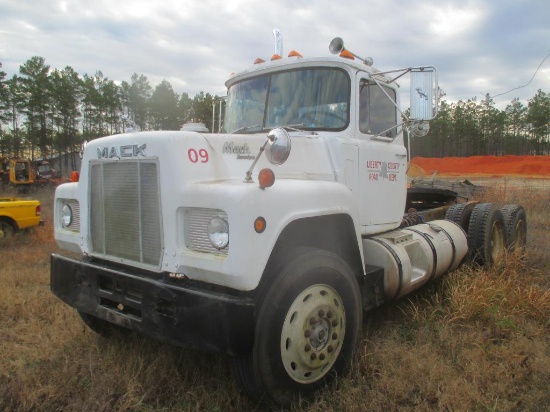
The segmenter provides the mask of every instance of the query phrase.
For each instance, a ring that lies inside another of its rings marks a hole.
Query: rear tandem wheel
[[[490,203],[482,203],[476,205],[472,211],[468,227],[468,236],[469,258],[475,262],[483,265],[488,268],[493,267],[501,267],[504,262],[506,247],[506,231],[504,217],[501,210],[497,205]]]
[[[503,214],[505,223],[507,239],[506,245],[509,252],[514,252],[516,251],[521,253],[525,247],[527,239],[527,228],[526,213],[522,206],[513,204],[509,204],[504,206],[503,206],[501,210]]]

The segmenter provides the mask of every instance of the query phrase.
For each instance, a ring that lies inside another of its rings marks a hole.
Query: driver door
[[[359,186],[360,218],[364,234],[376,233],[382,230],[389,230],[398,226],[402,219],[405,209],[407,177],[406,178],[407,158],[402,136],[397,134],[398,112],[390,97],[396,102],[396,89],[382,85],[383,89],[378,85],[364,77],[358,81],[357,106],[359,110],[357,133],[356,137],[359,145]]]

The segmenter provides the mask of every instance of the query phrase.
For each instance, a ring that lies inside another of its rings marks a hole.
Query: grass
[[[313,399],[294,404],[290,409],[296,411],[531,411],[550,410],[550,276],[550,216],[546,208],[550,201],[550,190],[494,185],[483,200],[524,205],[528,220],[528,246],[523,256],[510,256],[504,269],[491,271],[466,265],[406,298],[380,307],[365,316],[362,339],[349,374],[338,379],[335,385],[319,392]],[[59,251],[53,240],[51,224],[53,192],[42,189],[34,194],[41,202],[46,225],[16,236],[13,242],[0,250],[0,411],[223,411],[262,410],[241,393],[231,375],[226,358],[178,348],[133,335],[102,338],[86,328],[75,312],[52,295],[49,289],[49,254]]]

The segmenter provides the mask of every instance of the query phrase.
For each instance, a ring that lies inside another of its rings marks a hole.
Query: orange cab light
[[[277,54],[273,54],[272,58],[271,56],[271,61],[282,59],[282,57],[281,56]]]
[[[302,58],[303,56],[298,52],[294,50],[291,50],[288,55],[288,57],[295,57]]]
[[[259,171],[258,177],[259,185],[261,189],[265,189],[266,187],[270,187],[274,184],[275,180],[275,176],[274,172],[270,169],[269,168],[265,168]]]
[[[265,62],[266,61],[260,58],[256,58],[254,62],[254,64],[260,64]]]
[[[266,222],[265,218],[261,217],[257,217],[254,222],[254,228],[257,233],[261,233],[265,231],[266,227]]]
[[[79,180],[79,172],[77,171],[72,171],[71,174],[71,182],[78,182]]]
[[[354,57],[352,53],[345,49],[343,49],[339,56],[345,58],[349,59],[354,60]]]

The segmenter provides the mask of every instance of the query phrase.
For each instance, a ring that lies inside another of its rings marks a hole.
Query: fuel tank
[[[463,229],[453,222],[445,220],[437,220],[430,222],[395,230],[363,239],[363,245],[366,264],[384,267],[384,291],[385,299],[397,299],[411,292],[429,281],[457,268],[468,252],[467,237]]]

